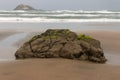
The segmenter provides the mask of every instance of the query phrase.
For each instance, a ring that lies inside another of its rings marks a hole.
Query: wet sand
[[[0,66],[0,79],[3,80],[119,80],[120,78],[120,67],[116,66],[100,64],[96,64],[90,63],[79,61],[64,59],[33,59],[29,60],[19,61],[5,63],[1,63]]]
[[[1,61],[0,64],[0,80],[119,80],[120,78],[120,62],[119,58],[120,54],[120,45],[119,40],[120,42],[120,36],[119,38],[120,33],[119,31],[115,32],[116,31],[80,31],[77,33],[84,33],[94,37],[95,38],[101,41],[105,54],[108,60],[109,61],[105,64],[100,64],[92,63],[84,61],[73,60],[63,59],[34,59],[20,60],[14,61],[16,60],[10,61]],[[1,46],[0,45],[1,53],[7,53],[5,54],[9,57],[11,54],[10,50],[13,51],[13,49],[8,48]],[[18,48],[16,45],[15,50]],[[7,35],[7,37],[9,36],[11,35]],[[14,56],[13,52],[12,55],[13,56]],[[2,39],[3,37],[0,36]],[[23,38],[22,42],[24,40]],[[14,32],[13,30],[12,32]],[[4,32],[3,33],[4,35]]]
[[[7,37],[16,33],[19,33],[17,31],[13,30],[0,30],[0,41]]]

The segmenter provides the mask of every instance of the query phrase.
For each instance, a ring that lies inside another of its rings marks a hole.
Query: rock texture
[[[17,6],[14,10],[36,10],[34,8],[28,5],[21,4]]]
[[[94,62],[103,63],[107,62],[105,57],[99,41],[92,38],[88,36],[81,34],[82,35],[77,35],[77,34],[67,29],[50,29],[45,32],[39,35],[35,36],[30,40],[28,42],[24,43],[22,47],[17,50],[15,54],[16,59],[34,58],[64,58],[71,59],[86,60]]]

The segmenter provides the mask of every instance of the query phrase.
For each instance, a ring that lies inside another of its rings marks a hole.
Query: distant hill
[[[34,8],[28,5],[22,4],[18,5],[14,10],[36,10]]]

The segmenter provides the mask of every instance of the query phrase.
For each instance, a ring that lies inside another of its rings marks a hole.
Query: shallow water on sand
[[[69,29],[73,31],[86,30],[103,30],[112,31],[116,31],[120,30],[120,23],[116,22],[106,23],[108,22],[104,23],[106,22],[102,23],[101,22],[97,23],[91,23],[93,22],[89,23],[90,22],[86,23],[23,23],[17,22],[19,23],[0,23],[1,27],[0,25],[0,29],[10,29],[20,31],[24,31],[24,30],[29,32],[30,31],[44,31],[48,29]]]
[[[113,54],[109,53],[110,54],[106,53],[105,54],[105,55],[108,61],[107,60],[106,64],[117,65],[119,65],[120,67],[120,55],[112,53]]]
[[[0,42],[0,52],[1,50],[0,57],[0,61],[4,61],[15,60],[15,59],[14,55],[17,49],[15,46],[13,46],[16,42],[24,38],[29,34],[27,33],[17,33],[19,34],[15,34],[8,37],[4,39]]]
[[[13,44],[21,39],[25,38],[28,34],[29,33],[17,33],[19,34],[15,34],[6,38],[0,42],[0,45],[9,46],[15,45]]]

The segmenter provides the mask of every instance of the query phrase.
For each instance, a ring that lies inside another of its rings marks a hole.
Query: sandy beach
[[[103,49],[108,60],[106,64],[100,64],[92,63],[84,61],[73,60],[63,59],[33,59],[21,60],[1,61],[0,64],[0,79],[3,80],[119,80],[120,78],[120,59],[120,48],[119,50],[120,45],[119,40],[120,42],[120,36],[119,38],[120,32],[118,31],[101,31],[94,30],[90,31],[79,31],[76,33],[83,33],[87,35],[89,35],[101,41]],[[5,54],[5,58],[13,58],[14,60],[14,52],[20,47],[16,46],[10,47],[11,46],[6,47],[0,44],[0,48],[1,52]],[[0,39],[1,41],[12,35],[19,34],[19,32],[10,30],[8,31],[0,30]],[[22,41],[24,42],[25,38],[24,38],[16,43],[20,44],[18,43]],[[27,32],[25,29],[23,32]],[[30,32],[29,34],[31,34]],[[27,36],[26,38],[28,38]]]
[[[119,80],[120,76],[119,77],[120,71],[120,67],[118,66],[107,65],[101,64],[96,64],[90,63],[79,61],[70,60],[66,59],[34,59],[30,60],[14,61],[13,62],[1,63],[0,66],[0,79],[5,80],[37,80],[75,80],[90,80],[88,79],[95,80],[111,80],[116,79],[114,80]]]
[[[120,0],[1,0],[0,3],[0,80],[120,80]],[[61,30],[52,30],[54,29],[63,29]]]

